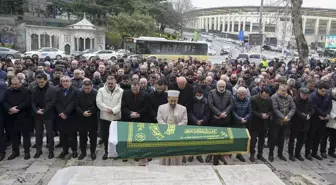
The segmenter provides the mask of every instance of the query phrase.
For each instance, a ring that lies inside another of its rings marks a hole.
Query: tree
[[[138,12],[136,12],[130,15],[126,13],[120,13],[120,14],[116,16],[112,16],[109,21],[109,23],[108,30],[112,32],[117,32],[121,34],[122,36],[127,34],[131,34],[133,36],[150,35],[155,29],[155,21],[152,17],[148,15],[141,14]]]
[[[181,13],[184,14],[187,12],[188,12],[194,9],[194,7],[191,1],[192,0],[172,0],[172,3],[173,7],[176,11]]]
[[[304,0],[291,0],[292,6],[292,10],[291,12],[292,16],[293,30],[296,42],[300,60],[304,62],[306,65],[308,62],[308,60],[309,50],[307,42],[303,33],[302,20],[302,13],[301,9],[303,1]]]

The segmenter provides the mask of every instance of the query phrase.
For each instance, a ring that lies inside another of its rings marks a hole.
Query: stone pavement
[[[71,158],[67,156],[66,160],[57,159],[55,158],[50,160],[47,158],[48,152],[46,148],[43,149],[43,155],[37,160],[32,158],[29,160],[23,160],[23,151],[22,149],[20,157],[11,161],[5,160],[0,162],[0,185],[47,185],[57,171],[66,167],[75,166],[138,166],[137,162],[130,160],[127,162],[123,162],[120,160],[116,160],[109,159],[105,161],[101,159],[103,155],[103,147],[98,145],[97,154],[97,158],[94,162],[88,156],[81,161]],[[312,161],[305,160],[304,162],[284,162],[275,157],[274,163],[266,162],[265,164],[287,185],[336,185],[336,165],[335,163],[336,159],[329,157],[320,162],[316,160]],[[247,165],[252,163],[248,159],[248,155],[244,155],[247,162],[243,163],[239,161],[233,155],[233,161],[235,165]],[[191,163],[187,162],[186,166],[203,165],[210,165],[208,164],[202,164],[195,160]],[[159,165],[158,160],[154,160],[148,164],[151,167],[156,167],[160,168]],[[61,152],[61,149],[55,149],[55,157]],[[265,149],[264,157],[268,157],[268,149]],[[11,151],[9,148],[7,151],[6,158],[10,155]],[[35,154],[35,149],[32,149],[31,156]],[[261,164],[263,163],[257,160],[256,164]],[[287,153],[284,153],[286,157],[288,157]]]

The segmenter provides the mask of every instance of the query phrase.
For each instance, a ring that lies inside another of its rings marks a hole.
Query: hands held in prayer
[[[112,110],[113,109],[107,108],[106,107],[105,112],[106,112],[110,114],[114,114]]]
[[[140,116],[141,115],[136,112],[132,112],[131,111],[130,118],[134,119],[135,118],[139,118]]]
[[[38,108],[38,111],[36,113],[40,115],[41,115],[45,114],[43,113],[43,109]]]
[[[63,119],[65,119],[63,120],[67,119],[67,116],[63,113],[62,112],[59,116]]]
[[[89,117],[93,114],[91,113],[90,113],[89,109],[87,112],[86,110],[83,114],[84,117]]]
[[[269,117],[269,115],[265,113],[262,113],[262,119],[268,119]]]
[[[10,108],[8,113],[9,113],[10,115],[15,114],[19,112],[21,110],[17,109],[17,106],[13,106],[15,107]]]

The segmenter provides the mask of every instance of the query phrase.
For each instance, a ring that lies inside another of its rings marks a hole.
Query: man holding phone
[[[96,104],[96,101],[97,91],[93,90],[93,86],[92,81],[88,80],[87,80],[83,82],[82,89],[81,91],[78,91],[77,96],[78,101],[77,102],[76,111],[79,116],[80,119],[78,127],[80,139],[80,147],[81,153],[78,158],[78,160],[82,160],[86,155],[87,139],[87,135],[89,132],[90,144],[90,151],[92,160],[96,159],[97,132],[98,131],[97,114],[98,108]]]

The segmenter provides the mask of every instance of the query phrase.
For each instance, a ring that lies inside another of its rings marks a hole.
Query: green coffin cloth
[[[231,128],[218,127],[196,126],[161,124],[144,123],[122,122],[117,122],[113,121],[110,126],[109,149],[109,157],[117,157],[122,159],[135,158],[149,158],[174,156],[193,155],[216,154],[224,154],[245,153],[249,152],[250,138],[249,133],[247,129]]]

